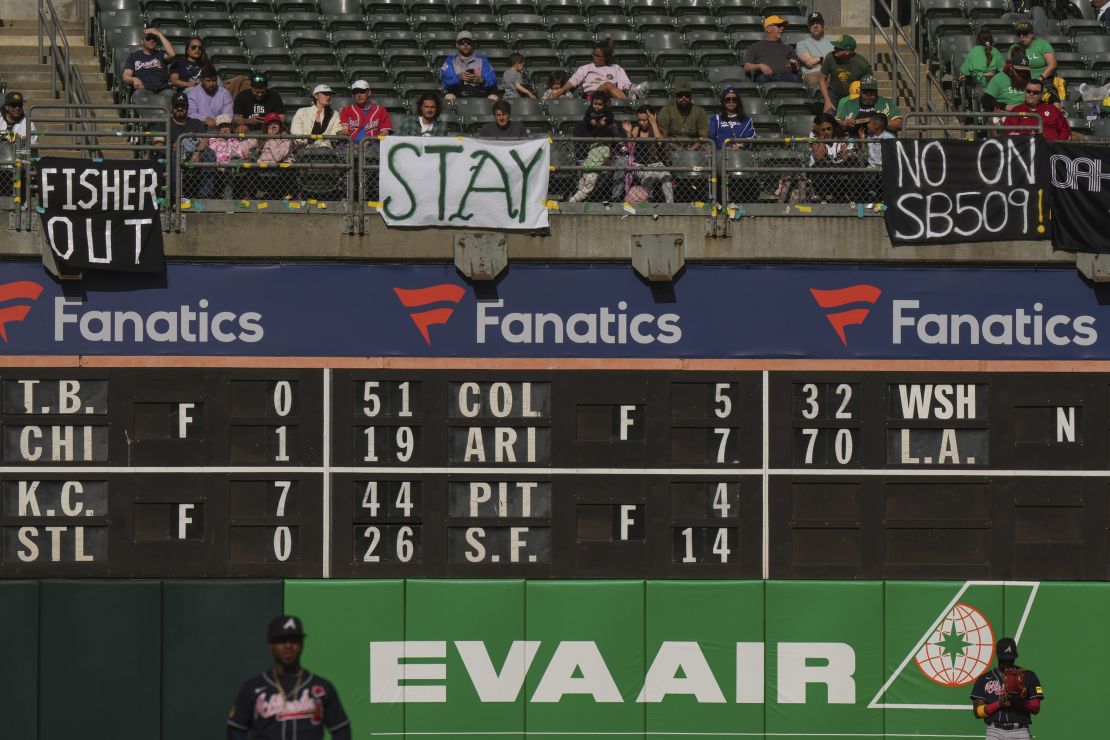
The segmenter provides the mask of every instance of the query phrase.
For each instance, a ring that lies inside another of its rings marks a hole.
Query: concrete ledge
[[[550,235],[511,233],[507,237],[509,259],[543,261],[576,260],[628,262],[633,236],[648,234],[682,235],[688,261],[754,262],[817,261],[821,262],[1075,264],[1075,254],[1054,250],[1048,241],[894,247],[888,242],[883,219],[812,216],[794,218],[746,216],[733,222],[694,216],[616,217],[601,215],[552,215]],[[243,213],[227,214],[187,213],[184,232],[165,234],[166,252],[172,258],[250,260],[316,259],[370,261],[425,260],[445,262],[453,261],[455,235],[465,230],[445,229],[388,229],[378,216],[368,218],[367,234],[343,235],[340,214]],[[41,253],[42,236],[37,228],[30,232],[0,232],[0,256],[34,256]],[[725,237],[711,236],[713,229],[728,230]]]

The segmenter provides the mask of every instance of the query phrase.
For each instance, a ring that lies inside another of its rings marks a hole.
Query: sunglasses
[[[1042,89],[1034,89],[1026,88],[1024,92],[1028,95],[1039,95],[1042,93]]]
[[[148,34],[143,37],[145,41],[157,41],[158,37],[152,34]]]
[[[17,103],[13,103],[7,104],[6,103],[7,107],[16,108],[22,109],[25,105],[21,102]]]
[[[736,97],[725,97],[723,102],[737,102],[740,100]]]
[[[200,45],[192,45],[188,46],[189,50],[203,50],[203,47]]]
[[[676,99],[686,98],[690,98],[693,96],[689,93],[676,93],[675,96]]]
[[[469,46],[473,45],[473,41],[468,39],[464,39],[456,42],[458,46],[462,46],[464,45]]]

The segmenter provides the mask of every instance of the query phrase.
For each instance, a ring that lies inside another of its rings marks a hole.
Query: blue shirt
[[[135,77],[141,81],[144,87],[153,93],[169,85],[169,76],[165,54],[162,50],[157,50],[152,54],[148,55],[139,49],[128,56],[124,69],[130,69]]]
[[[709,138],[714,141],[717,149],[721,149],[726,140],[734,139],[752,138],[756,136],[751,117],[735,115],[726,117],[722,114],[715,114],[710,117],[709,124]]]

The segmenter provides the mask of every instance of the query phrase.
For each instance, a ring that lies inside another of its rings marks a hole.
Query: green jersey
[[[1016,104],[1024,102],[1024,89],[1018,89],[1014,87],[1013,82],[1007,74],[1004,73],[993,76],[986,88],[985,93],[992,96],[998,103],[1001,106],[1012,104]]]
[[[986,47],[978,45],[970,50],[963,61],[959,70],[962,75],[973,77],[981,84],[985,82],[985,74],[989,72],[996,74],[1003,73],[1004,61],[1002,54],[995,48],[991,46],[989,59]]]
[[[1033,79],[1039,79],[1047,66],[1047,62],[1044,58],[1046,54],[1054,54],[1054,50],[1050,43],[1042,39],[1036,38],[1024,50],[1029,62]]]
[[[836,115],[837,120],[858,119],[872,112],[883,113],[891,121],[902,117],[902,113],[893,102],[878,95],[873,105],[864,108],[860,98],[852,99],[848,97],[840,98]]]

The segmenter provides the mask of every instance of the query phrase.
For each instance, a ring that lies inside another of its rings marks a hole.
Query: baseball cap
[[[692,88],[688,83],[684,82],[680,82],[674,89],[674,94],[677,95],[680,93],[692,94]]]
[[[1029,33],[1034,33],[1034,27],[1032,22],[1025,20],[1027,21],[1019,21],[1014,24],[1015,29],[1018,34]]]
[[[275,112],[269,112],[264,116],[263,121],[263,125],[267,126],[271,123],[275,122],[280,123],[282,122],[281,115]]]
[[[8,92],[4,98],[4,105],[22,105],[24,102],[24,98],[20,92]]]
[[[457,43],[463,40],[467,40],[474,41],[475,39],[474,35],[471,31],[467,30],[463,30],[458,33],[456,37],[456,43]]]
[[[174,94],[171,100],[171,107],[175,107],[182,106],[188,108],[189,104],[188,96],[183,91],[178,93]]]
[[[774,25],[780,25],[785,26],[789,23],[779,15],[772,15],[766,17],[763,22],[763,27],[766,29]]]
[[[1014,660],[1018,657],[1018,653],[1016,641],[1012,638],[1008,637],[1003,637],[996,643],[996,649],[999,660],[1008,661]]]
[[[1016,51],[1011,53],[1009,63],[1011,67],[1025,69],[1030,69],[1030,64],[1027,56],[1024,52]]]
[[[350,87],[351,91],[362,90],[370,91],[370,86],[368,82],[360,79],[353,82]]]
[[[856,40],[851,35],[841,35],[831,41],[833,48],[837,50],[856,50]]]
[[[217,128],[225,125],[230,126],[232,125],[232,116],[225,114],[221,114],[215,118]]]
[[[290,638],[300,639],[305,637],[302,621],[298,617],[290,615],[283,615],[273,619],[269,625],[267,633],[268,642],[275,642]]]
[[[878,90],[878,83],[876,79],[873,75],[866,75],[860,79],[859,90]]]
[[[263,88],[268,86],[268,78],[265,73],[256,73],[251,77],[250,84],[252,88]]]
[[[326,84],[318,84],[313,88],[312,93],[313,96],[320,93],[333,93],[332,89]]]
[[[807,26],[812,24],[817,23],[824,25],[825,23],[824,19],[821,13],[817,12],[812,12],[807,18]]]

